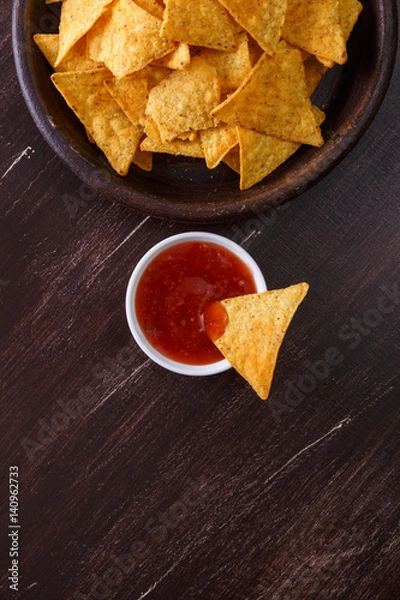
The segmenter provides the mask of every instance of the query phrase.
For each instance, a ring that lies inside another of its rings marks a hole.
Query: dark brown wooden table
[[[269,401],[263,403],[233,370],[207,378],[190,378],[167,372],[146,358],[130,336],[124,313],[125,289],[133,267],[148,248],[170,234],[200,228],[157,220],[134,213],[86,188],[51,151],[36,129],[20,93],[12,58],[10,18],[11,0],[5,0],[1,15],[0,174],[1,216],[0,300],[1,304],[1,562],[0,597],[39,600],[292,600],[395,600],[400,598],[400,343],[400,123],[399,119],[400,61],[396,65],[388,95],[368,131],[348,157],[318,185],[283,207],[236,223],[200,227],[237,240],[260,264],[270,289],[308,280],[311,290],[296,316],[283,343]]]

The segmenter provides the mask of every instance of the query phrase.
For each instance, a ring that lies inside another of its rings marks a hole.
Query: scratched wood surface
[[[36,129],[22,99],[14,69],[10,35],[10,0],[1,12],[0,171],[1,223],[0,290],[1,316],[1,373],[0,506],[1,564],[0,597],[33,600],[287,600],[394,600],[400,598],[400,408],[400,267],[400,126],[398,115],[400,88],[399,61],[383,106],[365,136],[347,158],[322,183],[280,209],[233,224],[205,227],[239,241],[260,264],[270,289],[303,280],[310,282],[310,293],[296,315],[282,348],[269,402],[261,402],[233,370],[210,378],[188,378],[165,371],[147,359],[130,337],[124,314],[124,295],[130,272],[144,252],[163,237],[193,228],[139,216],[84,187],[50,150]],[[10,527],[9,467],[19,468],[18,528]],[[12,590],[11,548],[18,548],[18,591]]]

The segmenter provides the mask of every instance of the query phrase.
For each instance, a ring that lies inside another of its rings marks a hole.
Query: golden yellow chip
[[[36,34],[33,39],[57,74],[52,79],[84,126],[89,140],[99,146],[118,173],[127,174],[131,161],[148,172],[152,167],[152,152],[159,152],[204,158],[208,168],[213,169],[223,161],[240,175],[240,189],[247,189],[268,175],[303,144],[322,146],[323,142],[320,125],[325,115],[311,104],[310,97],[327,69],[346,60],[346,43],[363,7],[358,0],[174,0],[62,0],[59,34]]]
[[[222,335],[213,341],[224,356],[241,376],[249,383],[262,400],[266,400],[269,394],[280,348],[290,323],[295,313],[308,291],[308,283],[300,283],[287,288],[231,298],[220,301],[227,314],[227,325]]]
[[[204,129],[214,126],[214,120],[210,114],[212,109],[218,104],[220,97],[220,87],[216,69],[198,57],[194,57],[188,68],[183,71],[174,71],[157,85],[150,90],[147,105],[146,114],[154,120],[158,127],[163,142],[167,142],[172,140],[182,133]]]
[[[189,45],[183,42],[180,42],[177,47],[170,53],[166,55],[162,58],[152,62],[151,65],[158,66],[166,67],[173,70],[181,70],[186,68],[190,64],[191,58],[190,49]]]
[[[152,170],[153,162],[153,156],[152,152],[144,151],[139,147],[136,152],[133,158],[132,162],[140,168],[145,171],[149,172]]]
[[[339,0],[298,0],[288,0],[286,16],[282,32],[282,37],[291,44],[305,50],[311,54],[342,64],[347,61],[346,41],[342,30],[339,11]]]
[[[142,129],[132,124],[106,89],[104,81],[110,77],[110,72],[106,69],[98,69],[93,71],[54,73],[51,78],[54,84],[62,95],[69,106],[75,113],[97,145],[104,153],[113,168],[121,175],[126,175],[139,144],[142,134]]]
[[[281,37],[281,32],[285,17],[287,4],[287,0],[220,0],[221,4],[227,9],[234,18],[258,43],[263,50],[270,54],[273,54]]]
[[[340,22],[345,40],[347,41],[361,12],[363,8],[362,4],[357,0],[339,0],[339,12]]]
[[[214,116],[225,122],[237,125],[289,141],[320,146],[324,143],[319,126],[316,122],[306,84],[304,68],[300,52],[281,41],[273,58],[264,53],[243,84],[212,112]]]
[[[134,0],[136,4],[154,16],[155,16],[160,19],[164,18],[163,17],[164,8],[156,1],[158,0]]]
[[[296,142],[290,142],[248,129],[238,127],[238,133],[240,153],[240,190],[248,189],[263,179],[272,172],[292,155],[301,145]]]
[[[68,52],[80,38],[81,38],[90,30],[93,25],[104,13],[113,0],[93,0],[90,2],[82,2],[82,0],[63,0],[62,5],[60,18],[59,33],[60,37],[59,42],[59,51],[56,63],[56,67],[63,60]]]
[[[170,74],[171,70],[165,67],[150,64],[144,68],[141,72],[143,72],[147,75],[148,79],[148,86],[149,90],[153,88]]]
[[[305,77],[308,94],[311,95],[315,90],[322,78],[327,69],[327,67],[320,62],[317,57],[311,55],[305,59],[303,63],[305,71]]]
[[[59,34],[35,34],[33,39],[49,63],[57,72],[68,71],[74,71],[91,70],[102,65],[86,57],[86,36],[82,37],[67,53],[64,58],[57,66],[55,65],[59,50]]]
[[[262,48],[259,45],[251,36],[249,39],[249,47],[250,59],[253,67],[257,63],[261,56],[262,56],[263,52]]]
[[[162,140],[158,133],[157,128],[154,123],[152,123],[150,119],[146,125],[146,133],[149,134],[140,144],[140,149],[147,152],[186,156],[196,158],[204,158],[202,148],[199,139],[191,140],[174,139],[174,140],[167,142]]]
[[[227,153],[223,159],[222,163],[223,162],[239,175],[240,173],[240,161],[239,146],[236,146],[236,147]]]
[[[161,25],[161,20],[151,14],[130,0],[115,0],[115,2],[105,14],[97,22],[87,34],[87,50],[89,57],[93,60],[103,62],[116,77],[121,77],[140,70],[152,61],[160,58],[174,49],[176,44],[161,38],[159,34]]]
[[[198,0],[191,2],[184,0],[166,0],[161,35],[167,39],[184,42],[190,45],[212,48],[219,50],[234,50],[237,46],[237,35],[240,31],[239,26],[217,0]]]
[[[153,119],[146,115],[144,122],[144,131],[147,137],[151,140],[144,145],[155,142],[154,143],[158,149],[162,146],[170,149],[165,153],[175,154],[179,144],[171,145],[171,142],[163,142],[160,133],[158,126]],[[176,137],[173,141],[193,141],[197,139],[197,131],[192,132],[185,132]],[[189,146],[189,156],[197,156],[195,157],[203,156],[202,152],[199,148],[198,144]],[[156,152],[162,152],[162,150],[153,150]],[[184,144],[182,148],[186,147]]]
[[[59,48],[59,34],[35,34],[33,37],[34,41],[53,69],[55,65],[57,59]]]
[[[129,119],[135,125],[143,125],[144,121],[148,95],[148,77],[144,71],[140,71],[118,79],[116,78],[110,79],[105,81],[105,86],[114,99]]]
[[[258,132],[238,127],[238,134],[240,153],[240,189],[243,190],[251,187],[262,180],[288,159],[300,147],[300,143],[286,141]],[[319,126],[324,120],[325,114],[314,106],[312,108]]]
[[[332,68],[335,64],[335,62],[333,60],[325,58],[319,55],[316,55],[317,60],[324,66],[327,68]],[[312,54],[311,56],[313,56]]]
[[[236,50],[232,52],[222,51],[210,49],[205,49],[200,52],[199,56],[204,60],[216,68],[221,84],[221,94],[231,92],[237,89],[251,70],[253,66],[251,60],[247,33],[243,32],[238,37],[238,46]]]
[[[196,131],[187,131],[189,132],[185,132],[178,135],[175,139],[187,140],[191,140],[192,141],[196,139],[198,134],[198,132]]]
[[[215,168],[221,162],[228,152],[238,144],[238,136],[236,126],[228,125],[219,125],[221,126],[200,131],[200,140],[207,167],[211,169]]]

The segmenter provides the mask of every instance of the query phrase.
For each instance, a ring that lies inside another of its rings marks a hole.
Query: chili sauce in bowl
[[[133,336],[140,347],[155,362],[168,369],[185,375],[207,375],[224,371],[231,367],[205,332],[204,313],[217,300],[266,290],[265,280],[258,266],[249,254],[234,242],[222,236],[205,232],[190,232],[169,237],[150,249],[140,261],[134,270],[129,281],[126,297],[126,313],[129,326]]]

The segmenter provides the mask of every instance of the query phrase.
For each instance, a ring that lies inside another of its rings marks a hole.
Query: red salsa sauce
[[[172,360],[193,365],[200,365],[212,363],[223,359],[222,355],[205,332],[204,312],[216,301],[235,296],[256,292],[256,286],[250,269],[232,252],[217,244],[199,241],[191,241],[181,243],[166,249],[156,256],[143,273],[138,284],[135,301],[135,308],[139,324],[144,334],[153,347]],[[218,308],[209,312],[207,330],[211,337],[218,337],[217,332],[224,328],[223,316]]]

